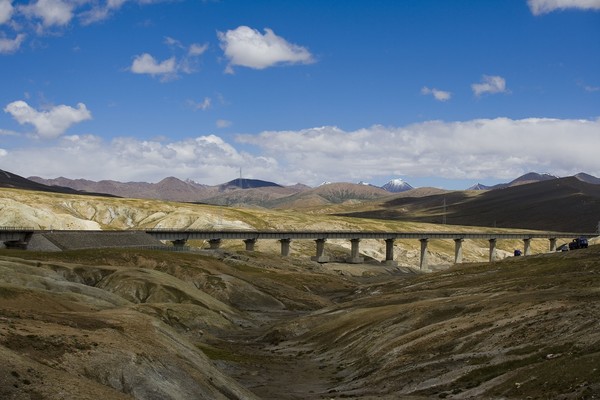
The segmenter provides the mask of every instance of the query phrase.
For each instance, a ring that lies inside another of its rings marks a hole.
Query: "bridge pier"
[[[421,250],[420,263],[419,267],[421,270],[426,269],[427,269],[428,265],[427,254],[428,256],[427,247],[429,238],[421,238],[423,239],[419,239],[421,244]]]
[[[324,238],[320,238],[315,240],[316,246],[316,256],[310,258],[314,261],[321,263],[325,263],[329,262],[329,257],[324,255],[325,245],[326,239]]]
[[[557,238],[551,238],[549,239],[550,245],[550,252],[556,252],[557,250]]]
[[[245,247],[246,251],[253,251],[255,250],[255,246],[257,239],[251,238],[250,239],[246,239],[242,241],[245,243]]]
[[[187,239],[175,239],[177,240],[173,240],[172,243],[174,247],[184,247],[187,241]]]
[[[364,258],[360,256],[359,248],[360,238],[354,238],[350,240],[351,242],[351,254],[350,258],[347,258],[346,261],[347,263],[356,264],[362,263],[364,262]]]
[[[460,238],[456,239],[454,239],[455,243],[455,264],[457,264],[462,263],[463,259],[462,242],[463,244],[464,239]]]
[[[530,247],[531,243],[531,239],[529,238],[525,239],[523,239],[524,247],[523,255],[526,256],[532,255],[531,254],[531,249]]]
[[[395,239],[394,239],[388,238],[390,239],[385,239],[386,247],[386,257],[384,263],[389,266],[394,266],[394,267],[398,265],[396,261],[394,259],[394,245]]]
[[[210,239],[209,241],[208,239],[209,247],[212,250],[216,250],[220,248],[221,243],[221,239]]]
[[[287,238],[283,238],[285,239],[280,239],[279,241],[281,244],[281,256],[284,257],[288,257],[290,254],[290,247],[291,239]]]
[[[489,239],[489,262],[491,262],[495,260],[496,258],[496,249],[497,239],[493,238],[491,239]]]

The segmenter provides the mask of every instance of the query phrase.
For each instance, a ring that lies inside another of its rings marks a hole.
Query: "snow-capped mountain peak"
[[[381,187],[389,192],[396,193],[405,191],[413,189],[411,185],[400,178],[396,178],[391,180],[383,186]]]

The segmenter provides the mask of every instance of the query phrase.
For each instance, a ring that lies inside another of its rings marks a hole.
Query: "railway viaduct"
[[[386,247],[386,253],[384,263],[388,265],[396,265],[394,258],[394,241],[401,239],[412,239],[419,240],[421,249],[419,265],[421,269],[427,269],[428,244],[430,240],[443,239],[452,239],[455,243],[454,260],[456,264],[462,262],[462,245],[465,240],[484,239],[489,241],[489,262],[495,259],[497,241],[502,239],[523,240],[524,256],[530,255],[530,244],[532,239],[547,239],[549,243],[549,251],[556,251],[558,238],[595,237],[598,233],[533,232],[481,232],[477,233],[453,232],[399,232],[365,231],[266,231],[241,230],[237,231],[152,229],[138,232],[145,233],[158,240],[172,242],[174,246],[179,247],[184,246],[188,240],[207,240],[211,249],[218,249],[223,240],[244,240],[246,251],[253,251],[257,240],[276,240],[280,242],[281,248],[281,256],[286,257],[290,255],[290,245],[293,240],[313,240],[316,244],[316,254],[311,259],[324,264],[330,260],[325,253],[325,244],[328,239],[342,239],[351,241],[351,255],[345,260],[349,263],[360,263],[364,261],[360,254],[360,241],[366,239],[376,239],[385,241]],[[59,232],[83,235],[92,233],[96,235],[104,232],[114,234],[121,231],[47,231],[13,227],[0,227],[0,242],[26,248],[28,242],[35,233]]]

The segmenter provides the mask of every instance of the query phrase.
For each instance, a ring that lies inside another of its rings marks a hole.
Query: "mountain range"
[[[545,174],[526,174],[506,184],[486,190],[453,191],[434,188],[416,188],[396,193],[369,184],[329,183],[313,188],[304,185],[282,186],[272,182],[239,178],[217,186],[209,186],[190,181],[184,181],[171,177],[154,184],[142,182],[90,181],[81,179],[71,180],[64,178],[45,180],[38,178],[27,179],[0,169],[0,187],[81,195],[99,195],[119,197],[151,199],[241,207],[259,207],[269,209],[294,210],[316,214],[334,214],[349,217],[412,221],[442,224],[534,229],[570,232],[593,232],[598,228],[600,204],[600,179],[587,174],[580,173],[572,177],[558,178]],[[391,182],[400,185],[406,182],[399,181]]]

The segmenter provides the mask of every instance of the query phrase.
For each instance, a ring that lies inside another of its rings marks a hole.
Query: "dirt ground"
[[[163,399],[198,398],[280,399],[397,398],[534,398],[591,399],[600,397],[600,251],[599,245],[585,250],[506,259],[495,263],[467,264],[428,273],[405,267],[387,268],[380,265],[317,264],[305,258],[285,259],[268,254],[224,251],[213,256],[132,250],[93,250],[57,253],[21,253],[3,250],[0,255],[0,374],[0,399],[110,398]]]

